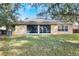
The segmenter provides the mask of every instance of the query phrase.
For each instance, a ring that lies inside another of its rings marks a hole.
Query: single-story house
[[[36,34],[53,34],[51,35],[58,34],[72,34],[76,32],[75,30],[78,29],[79,31],[79,27],[77,23],[65,22],[58,20],[47,20],[41,19],[37,19],[35,20],[29,20],[23,21],[19,21],[13,24],[14,30],[10,31],[12,32],[12,35],[23,35],[34,34],[38,35]],[[77,30],[77,32],[78,32],[78,31]]]
[[[68,23],[58,20],[47,20],[41,19],[37,19],[35,20],[30,20],[24,21],[20,21],[15,24],[15,29],[12,34],[15,35],[22,35],[27,34],[25,35],[30,34],[71,34],[75,33],[75,30],[79,28],[79,27],[76,22],[75,24],[74,22],[74,24],[70,22],[66,22]]]

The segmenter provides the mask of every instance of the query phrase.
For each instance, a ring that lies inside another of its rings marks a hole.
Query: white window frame
[[[26,31],[28,35],[29,34],[38,34],[38,32],[36,33],[30,33]],[[37,25],[37,31],[38,29],[38,25],[36,24],[34,25]],[[26,24],[26,26],[27,26],[27,25]]]
[[[58,27],[58,31],[60,31],[67,32],[68,30],[68,25],[59,25]]]
[[[37,28],[38,32],[36,33],[28,33],[27,31],[27,34],[50,34],[51,32],[51,28],[50,29],[50,33],[40,33],[40,25],[39,24],[35,24],[38,25]],[[51,25],[49,26],[51,27]]]

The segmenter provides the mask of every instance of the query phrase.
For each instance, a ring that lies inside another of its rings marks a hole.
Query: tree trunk
[[[7,36],[11,36],[12,34],[12,30],[11,26],[6,26],[6,34]]]
[[[8,32],[9,28],[10,27],[6,26],[6,34],[8,37]]]

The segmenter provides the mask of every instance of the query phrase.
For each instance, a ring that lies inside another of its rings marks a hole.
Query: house
[[[0,27],[0,36],[3,35],[7,34],[6,33],[6,28],[7,27],[4,26]]]
[[[79,31],[78,33],[79,29],[78,23],[74,22],[76,23],[66,22],[58,20],[52,20],[38,19],[32,19],[30,20],[22,21],[18,21],[16,22],[12,25],[13,29],[10,34],[9,32],[9,34],[14,35],[22,35],[35,34],[33,35],[37,34],[35,35],[40,34],[48,34],[52,35],[63,34],[68,34],[79,33]],[[3,33],[1,34],[5,34],[5,29],[6,31],[5,27],[3,31],[3,29],[1,30],[0,28],[0,31]],[[76,31],[77,29],[78,31]]]
[[[16,30],[12,31],[12,35],[23,35],[34,34],[38,35],[36,34],[53,34],[51,35],[58,34],[73,34],[73,24],[69,22],[66,22],[68,23],[58,20],[50,20],[40,19],[36,19],[34,20],[20,21],[15,23],[14,26],[15,24],[15,29]]]

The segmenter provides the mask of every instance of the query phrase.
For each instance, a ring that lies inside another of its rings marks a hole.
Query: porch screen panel
[[[38,25],[27,25],[27,33],[38,33]]]
[[[40,25],[40,33],[50,33],[51,30],[50,25]]]

